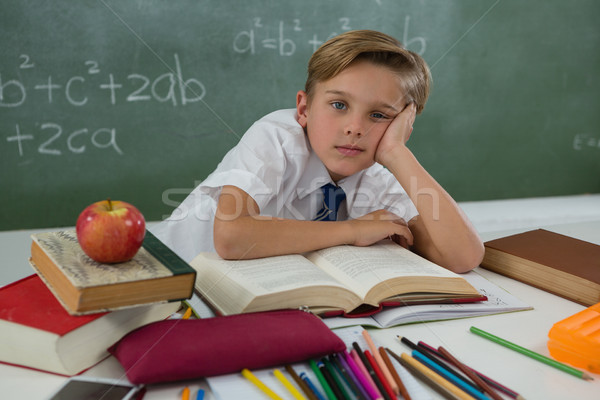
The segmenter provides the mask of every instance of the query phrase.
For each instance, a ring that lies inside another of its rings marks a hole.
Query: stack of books
[[[192,297],[196,272],[151,233],[147,232],[142,246],[134,258],[127,262],[115,264],[101,264],[90,259],[80,247],[74,230],[39,233],[32,235],[31,257],[29,261],[37,273],[1,288],[0,293],[0,341],[4,344],[0,348],[0,361],[68,376],[77,374],[94,365],[109,355],[106,349],[116,342],[127,333],[145,324],[167,318],[180,308],[180,301]]]

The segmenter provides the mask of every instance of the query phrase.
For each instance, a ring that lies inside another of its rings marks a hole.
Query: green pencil
[[[335,394],[333,392],[331,388],[325,379],[318,367],[316,361],[311,359],[310,361],[309,359],[309,364],[311,368],[315,374],[318,380],[325,392],[328,399],[329,400],[336,400]]]
[[[520,346],[501,338],[477,328],[471,325],[470,330],[471,332],[489,340],[534,359],[573,375],[584,380],[593,380],[593,378],[584,372],[552,359]]]

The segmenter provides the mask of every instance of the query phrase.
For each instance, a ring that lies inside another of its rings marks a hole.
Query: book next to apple
[[[66,230],[33,234],[30,263],[64,307],[72,314],[83,314],[153,303],[186,299],[192,296],[196,271],[147,230],[143,245],[132,259],[124,263],[105,264],[94,261],[84,253],[79,244],[74,230]]]

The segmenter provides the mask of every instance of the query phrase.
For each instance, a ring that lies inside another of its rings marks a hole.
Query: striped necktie
[[[329,183],[321,187],[324,196],[322,209],[318,212],[316,217],[312,220],[317,221],[336,221],[339,206],[346,196],[342,188]]]

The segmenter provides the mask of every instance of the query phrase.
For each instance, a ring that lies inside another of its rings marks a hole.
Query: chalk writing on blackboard
[[[29,133],[22,133],[20,125],[16,123],[14,135],[6,137],[7,142],[15,142],[20,158],[25,155],[23,147],[23,143],[27,141],[31,141],[39,137],[41,142],[37,148],[37,153],[49,155],[59,156],[65,153],[59,148],[60,143],[64,140],[70,153],[79,154],[84,153],[88,145],[101,149],[105,149],[110,148],[122,156],[123,152],[119,147],[116,140],[117,133],[115,128],[102,128],[91,130],[86,129],[88,128],[77,129],[72,132],[65,132],[61,125],[51,122],[45,122],[40,125],[40,130],[35,132],[40,134],[39,136]]]
[[[29,101],[46,104],[49,111],[62,102],[77,109],[93,111],[99,107],[114,106],[124,103],[157,102],[174,107],[185,106],[202,100],[206,94],[206,89],[201,81],[193,77],[184,76],[179,55],[173,53],[174,67],[159,75],[151,77],[137,72],[130,73],[125,76],[117,76],[92,58],[82,61],[83,70],[79,74],[64,78],[60,71],[50,72],[43,78],[29,78],[27,71],[43,67],[42,63],[35,63],[35,55],[21,54],[17,61],[18,70],[26,70],[13,74],[19,78],[3,80],[3,76],[0,72],[0,107],[16,109],[22,107]],[[37,146],[37,153],[52,156],[58,156],[69,153],[82,154],[89,148],[106,149],[120,155],[124,154],[117,142],[117,129],[113,127],[66,127],[46,116],[44,121],[14,121],[14,131],[7,134],[6,142],[13,144],[20,157],[25,156],[28,148],[25,143],[31,143]],[[22,122],[28,123],[26,128]],[[27,79],[36,80],[32,82]]]
[[[587,149],[593,149],[600,150],[600,136],[595,136],[590,134],[584,133],[579,133],[574,136],[573,143],[573,149],[579,151]]]
[[[307,50],[314,52],[327,40],[343,32],[354,29],[351,18],[343,17],[338,18],[334,30],[322,35],[315,33],[307,33],[300,18],[289,21],[278,20],[273,24],[261,17],[252,18],[251,28],[237,33],[233,39],[232,47],[235,53],[257,55],[263,51],[272,52],[280,56],[285,57],[294,55],[300,46],[306,46]],[[423,36],[409,37],[410,21],[410,16],[406,14],[404,22],[403,35],[400,39],[405,46],[423,56],[426,50],[426,41]]]
[[[121,101],[129,102],[154,101],[161,103],[169,103],[174,106],[183,105],[200,101],[206,94],[206,90],[202,82],[194,78],[184,78],[178,54],[174,53],[174,60],[175,68],[155,77],[150,77],[137,73],[132,73],[124,77],[116,77],[112,72],[104,75],[101,82],[91,81],[86,75],[101,75],[102,71],[97,61],[87,60],[83,63],[87,69],[86,74],[73,76],[66,80],[57,81],[51,73],[45,81],[29,86],[22,80],[12,79],[4,81],[0,73],[0,107],[14,108],[22,106],[26,101],[28,96],[38,94],[44,96],[51,105],[57,97],[62,95],[70,105],[80,107],[88,105],[88,92],[98,90],[106,92],[105,100],[114,105]],[[25,61],[20,65],[21,69],[35,68],[29,55],[20,55]]]

